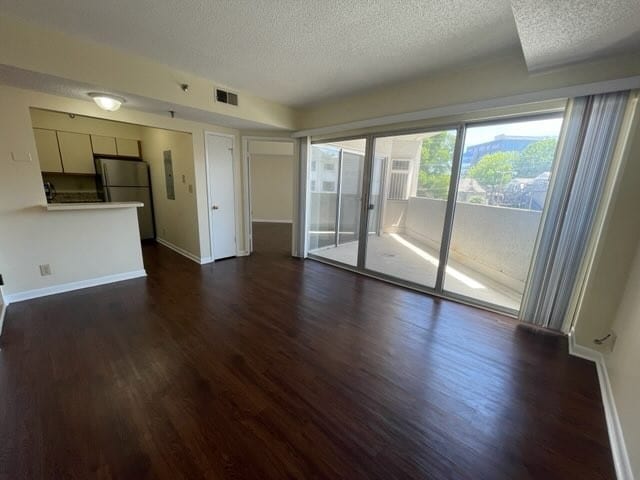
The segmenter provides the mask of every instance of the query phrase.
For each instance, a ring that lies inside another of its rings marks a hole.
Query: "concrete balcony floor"
[[[368,240],[366,268],[370,270],[429,287],[435,286],[438,265],[439,251],[428,246],[405,234],[386,233],[379,236],[370,234]],[[522,294],[451,258],[446,270],[444,289],[448,291],[488,303],[519,311]],[[358,243],[354,241],[342,244],[337,247],[333,246],[317,249],[309,252],[317,256],[354,266],[357,262]]]

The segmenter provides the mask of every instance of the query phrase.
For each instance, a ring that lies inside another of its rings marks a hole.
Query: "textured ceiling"
[[[219,83],[293,106],[302,106],[372,88],[416,78],[435,71],[472,62],[479,62],[489,57],[520,50],[519,42],[509,0],[133,0],[0,0],[0,12],[38,23],[46,27],[87,38],[123,50],[145,56],[170,66],[194,73]]]
[[[529,70],[537,70],[572,63],[591,58],[628,51],[640,51],[640,0],[512,0],[513,12],[525,57]]]
[[[176,118],[206,123],[226,126],[232,128],[254,130],[273,129],[272,126],[221,114],[182,106],[177,106],[164,102],[123,92],[105,90],[101,87],[44,74],[37,73],[0,64],[0,84],[44,92],[49,94],[89,101],[87,92],[98,91],[126,97],[127,101],[122,107],[123,109],[130,108],[141,111],[169,116],[169,110],[174,110]]]

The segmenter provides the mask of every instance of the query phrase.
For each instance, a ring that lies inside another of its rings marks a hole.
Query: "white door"
[[[236,255],[236,238],[235,205],[233,159],[233,140],[229,137],[210,134],[206,134],[206,145],[208,166],[210,201],[211,234],[214,260],[229,257]]]

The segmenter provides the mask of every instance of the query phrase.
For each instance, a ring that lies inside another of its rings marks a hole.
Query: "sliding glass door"
[[[457,191],[444,285],[444,291],[477,302],[516,312],[520,307],[546,198],[562,120],[561,115],[544,118],[533,118],[504,122],[492,122],[467,126]]]
[[[310,193],[308,237],[310,256],[350,267],[358,271],[439,295],[516,314],[520,308],[549,185],[562,119],[560,112],[491,122],[460,124],[454,127],[312,144],[309,184]]]
[[[365,269],[413,284],[435,289],[441,253],[441,244],[457,134],[457,130],[443,130],[400,135],[379,137],[375,139],[369,203],[369,233],[366,244]]]
[[[312,143],[309,182],[309,227],[307,237],[310,254],[329,260],[352,266],[357,266],[361,213],[364,164],[366,140],[362,138],[326,143]]]

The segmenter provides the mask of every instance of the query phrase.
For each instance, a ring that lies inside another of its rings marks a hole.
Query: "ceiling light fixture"
[[[108,94],[95,92],[87,93],[95,102],[101,109],[112,112],[116,111],[120,108],[121,104],[127,102],[124,98]]]

